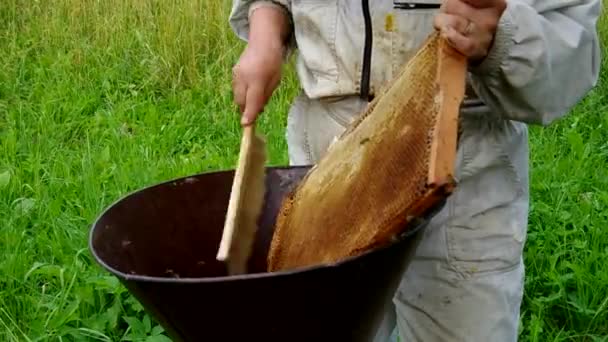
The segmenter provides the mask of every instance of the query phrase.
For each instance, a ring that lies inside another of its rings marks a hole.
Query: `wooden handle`
[[[255,132],[255,126],[251,125],[244,127],[241,142],[238,163],[236,168],[227,210],[225,225],[217,256],[218,261],[226,261],[230,259],[229,256],[232,251],[233,241],[235,237],[235,225],[238,220],[238,211],[241,205],[243,185],[247,164],[249,152]]]
[[[438,184],[442,184],[454,178],[453,172],[456,157],[458,124],[460,106],[465,94],[467,66],[467,58],[448,44],[442,37],[440,41],[438,55],[439,60],[437,80],[441,95],[439,113],[437,119],[439,123],[436,128],[435,139],[432,146],[428,179],[428,184],[433,185]]]
[[[255,234],[257,230],[257,220],[261,212],[264,198],[265,164],[266,153],[264,140],[256,135],[255,126],[251,125],[243,128],[242,138],[238,164],[236,169],[227,211],[225,224],[222,238],[216,258],[217,260],[226,262],[229,274],[240,274],[246,272],[247,263],[252,251]]]

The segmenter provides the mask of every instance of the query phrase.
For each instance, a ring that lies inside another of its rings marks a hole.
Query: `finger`
[[[467,20],[478,24],[484,26],[493,22],[493,18],[491,14],[493,11],[487,8],[475,7],[466,2],[468,0],[446,0],[444,4],[445,8],[441,11],[444,13],[454,15],[462,17]]]
[[[434,25],[435,29],[443,31],[449,27],[453,28],[464,35],[467,35],[468,26],[470,22],[462,17],[450,14],[442,13],[438,13],[434,19]]]
[[[246,101],[245,109],[243,114],[242,121],[242,125],[249,125],[253,123],[256,119],[259,113],[262,111],[265,104],[265,89],[264,85],[259,82],[255,82],[247,88]]]
[[[280,83],[281,79],[281,75],[279,74],[280,75],[275,75],[268,84],[266,88],[265,89],[265,100],[264,98],[265,103],[268,102],[268,101]]]
[[[247,86],[245,82],[240,78],[238,71],[233,73],[233,89],[234,101],[239,107],[241,114],[245,110],[246,98]]]
[[[246,95],[247,89],[246,84],[242,83],[240,83],[234,87],[234,101],[237,105],[241,114],[244,112],[246,104]]]
[[[444,6],[443,13],[460,16],[466,19],[473,20],[475,16],[476,9],[469,4],[461,0],[445,0]]]
[[[498,0],[461,0],[463,1],[472,7],[479,9],[486,8],[494,7],[503,2],[505,0],[496,1]]]
[[[442,35],[452,47],[460,52],[464,55],[468,57],[474,56],[475,52],[475,44],[473,40],[465,36],[448,25],[442,32]]]

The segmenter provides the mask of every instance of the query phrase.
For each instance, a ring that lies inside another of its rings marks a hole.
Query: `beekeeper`
[[[242,112],[242,125],[250,124],[260,114],[280,81],[282,64],[290,53],[297,52],[297,70],[302,91],[295,100],[288,115],[287,134],[289,160],[292,165],[313,164],[319,160],[333,140],[371,100],[377,91],[413,54],[433,29],[437,29],[458,50],[469,57],[468,87],[461,114],[462,135],[459,142],[456,168],[459,186],[442,211],[427,230],[414,260],[393,300],[394,306],[387,314],[376,341],[388,341],[391,333],[397,330],[404,341],[516,341],[524,276],[522,256],[529,210],[528,139],[527,124],[547,125],[566,114],[597,83],[600,64],[600,50],[596,28],[602,0],[418,0],[416,4],[390,0],[276,0],[270,1],[234,0],[229,25],[248,44],[233,72],[234,97]]]

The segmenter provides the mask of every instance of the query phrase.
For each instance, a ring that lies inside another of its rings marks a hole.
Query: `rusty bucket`
[[[89,247],[96,261],[106,270],[118,278],[174,341],[370,341],[378,327],[416,247],[423,228],[439,208],[435,208],[391,244],[335,264],[271,273],[265,271],[267,254],[277,213],[282,199],[304,176],[309,167],[267,167],[266,172],[266,189],[265,202],[248,275],[228,276],[224,265],[215,259],[222,232],[234,171],[218,171],[186,177],[151,186],[127,195],[107,208],[93,224],[90,236]]]

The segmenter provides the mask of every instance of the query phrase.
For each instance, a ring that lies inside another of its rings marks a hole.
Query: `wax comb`
[[[270,272],[309,266],[334,263],[389,243],[398,235],[407,232],[414,220],[422,216],[448,197],[456,186],[454,171],[457,140],[459,108],[465,92],[467,62],[465,57],[451,48],[437,32],[433,32],[395,77],[379,93],[366,109],[329,148],[319,162],[312,168],[294,191],[285,199],[278,215],[275,230],[268,255],[268,268]]]

